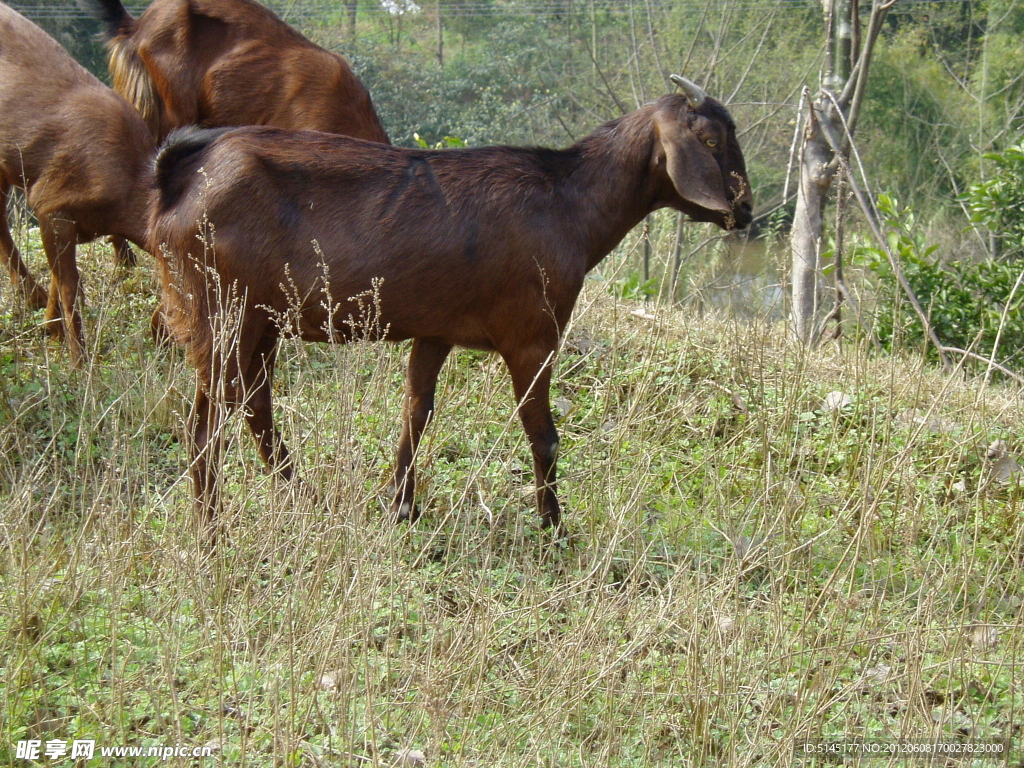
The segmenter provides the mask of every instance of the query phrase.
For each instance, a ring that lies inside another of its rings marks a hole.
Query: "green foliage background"
[[[792,161],[801,90],[817,90],[823,58],[824,22],[820,3],[813,0],[492,0],[347,0],[335,3],[271,0],[273,10],[320,44],[346,55],[369,88],[394,143],[443,147],[451,136],[472,146],[493,143],[566,146],[600,125],[671,89],[668,73],[681,71],[727,103],[738,123],[758,211],[781,207],[759,230],[771,234],[753,254],[708,233],[704,228],[679,224],[674,213],[663,211],[651,216],[644,232],[634,232],[600,274],[616,294],[730,307],[748,314],[785,314],[779,287],[786,279],[785,229],[795,187]],[[889,216],[891,236],[934,245],[924,261],[916,259],[926,246],[902,249],[922,303],[940,306],[949,343],[969,348],[973,340],[992,341],[991,309],[1017,277],[1011,264],[1024,250],[1024,160],[1019,149],[1024,120],[1024,13],[1020,0],[900,1],[891,10],[873,58],[864,112],[858,125],[856,165],[864,170],[867,192],[897,197],[914,221],[914,233]],[[40,22],[89,68],[106,78],[96,26],[68,0],[26,0],[16,6]],[[885,260],[875,262],[860,253],[873,278],[860,287],[877,293],[879,306],[892,309],[870,327],[883,344],[917,343],[918,321],[897,298]],[[1005,363],[1020,355],[1004,338]],[[850,226],[867,234],[856,210]],[[145,8],[128,4],[135,15]]]
[[[784,312],[774,286],[785,283],[785,225],[795,186],[792,158],[801,89],[817,90],[823,58],[824,22],[820,3],[813,0],[555,0],[347,0],[335,3],[271,0],[274,10],[317,42],[346,55],[370,89],[385,125],[396,144],[442,146],[453,136],[473,145],[500,143],[565,146],[602,124],[671,89],[668,73],[681,71],[727,103],[739,126],[758,211],[784,207],[761,228],[775,233],[752,260],[699,227],[679,225],[673,212],[658,212],[623,244],[619,257],[601,268],[615,293],[731,306],[753,314]],[[867,191],[897,197],[914,221],[913,234],[890,216],[890,232],[934,245],[925,262],[911,258],[904,266],[916,277],[922,303],[939,305],[959,318],[948,322],[950,341],[963,346],[994,331],[986,309],[1017,276],[1010,264],[1024,249],[1024,156],[1019,149],[1024,121],[1024,10],[1019,0],[903,1],[892,8],[874,56],[864,112],[858,126],[856,163],[864,169]],[[44,25],[79,60],[102,77],[107,77],[95,25],[68,0],[25,0],[17,6]],[[903,316],[883,261],[871,269],[879,301],[895,311],[873,326],[883,344],[915,342],[916,317]],[[724,300],[715,293],[724,282],[729,293]],[[855,211],[851,226],[865,232]],[[135,15],[145,8],[128,4]]]
[[[348,26],[351,1],[327,4],[273,1],[268,5],[314,40],[347,56],[369,87],[393,141],[411,146],[414,132],[432,144],[446,135],[459,135],[471,144],[502,143],[565,145],[604,122],[670,90],[668,72],[681,71],[730,104],[741,130],[760,204],[778,199],[784,183],[799,92],[804,85],[816,90],[824,36],[820,3],[807,0],[425,0],[419,5],[401,2],[404,13],[389,13],[378,1],[358,0],[355,28]],[[896,3],[874,59],[866,112],[860,127],[861,152],[882,191],[893,193],[925,218],[964,212],[952,198],[987,177],[988,152],[1004,150],[1021,135],[1024,12],[1015,0],[971,0],[967,2]],[[106,77],[96,25],[69,0],[27,0],[12,4],[40,23],[90,69]],[[443,28],[441,57],[438,50],[438,13]],[[136,15],[145,8],[128,3]]]
[[[879,208],[889,232],[887,245],[925,311],[936,335],[944,345],[966,350],[1001,361],[1015,369],[1024,368],[1024,292],[1021,288],[1020,265],[989,258],[976,261],[944,261],[937,257],[938,245],[927,243],[912,212],[899,206],[896,200],[884,195],[879,198]],[[912,346],[932,355],[937,354],[927,343],[921,322],[915,313],[902,306],[904,300],[885,250],[862,240],[854,248],[855,262],[867,268],[878,280],[874,331],[879,341],[890,349],[899,344]]]
[[[0,295],[0,711],[0,765],[25,765],[11,752],[17,740],[74,736],[112,743],[214,745],[224,765],[399,765],[406,747],[423,747],[431,766],[774,766],[835,764],[795,755],[803,739],[984,740],[1013,747],[1004,764],[1020,765],[1020,666],[1024,530],[1021,513],[1022,399],[1009,381],[945,375],[905,348],[923,348],[923,332],[895,289],[890,261],[854,214],[848,220],[869,329],[892,354],[874,356],[866,343],[807,351],[773,324],[724,322],[714,314],[652,307],[654,298],[715,307],[709,288],[744,257],[743,247],[661,211],[590,277],[559,358],[555,402],[562,441],[560,482],[572,536],[553,544],[533,527],[528,450],[501,365],[482,353],[455,354],[442,375],[439,413],[419,456],[425,519],[397,528],[381,514],[400,420],[403,349],[284,344],[278,369],[280,421],[309,489],[283,487],[258,464],[242,419],[234,420],[224,475],[230,540],[212,553],[197,541],[182,440],[195,375],[177,353],[152,347],[147,320],[156,300],[148,262],[120,280],[101,244],[81,249],[91,358],[85,371],[71,370],[8,291]],[[395,143],[429,146],[499,142],[562,145],[669,89],[667,73],[681,71],[727,102],[738,124],[759,209],[768,209],[794,190],[788,167],[801,89],[816,89],[823,41],[820,3],[808,0],[424,0],[423,9],[394,15],[364,0],[350,29],[347,3],[273,2],[275,10],[321,44],[346,54],[368,86]],[[872,193],[879,193],[888,243],[944,341],[1024,368],[1019,269],[1024,11],[1006,0],[922,3],[899,0],[877,51],[857,147]],[[67,0],[34,0],[19,5],[101,77],[106,77],[95,26]],[[781,276],[737,288],[734,306],[760,316]],[[774,213],[756,268],[783,259],[786,210]],[[45,269],[37,233],[21,215],[14,233],[37,275]]]

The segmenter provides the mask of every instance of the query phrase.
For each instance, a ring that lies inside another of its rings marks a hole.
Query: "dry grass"
[[[586,289],[559,361],[556,390],[563,449],[561,486],[571,537],[553,543],[537,528],[530,497],[531,467],[503,366],[492,356],[461,352],[442,372],[438,411],[419,456],[423,520],[396,528],[383,514],[385,487],[398,434],[403,348],[365,345],[337,348],[287,343],[279,367],[279,420],[314,499],[263,474],[242,420],[235,419],[225,470],[230,542],[206,558],[197,544],[180,439],[194,378],[177,353],[155,352],[147,337],[152,285],[146,268],[118,283],[103,248],[84,258],[92,361],[84,372],[69,372],[59,351],[42,340],[37,317],[20,317],[7,290],[0,306],[0,664],[0,757],[22,739],[95,738],[101,745],[215,744],[225,765],[389,766],[401,762],[403,749],[422,750],[430,766],[814,765],[793,751],[798,741],[828,737],[1018,739],[1022,546],[1019,475],[985,457],[993,440],[1005,440],[1011,457],[1024,449],[1024,407],[1018,390],[943,375],[916,358],[873,357],[862,347],[805,354],[787,342],[781,330],[668,311],[646,320],[595,282]],[[831,412],[822,404],[832,390],[849,394],[850,404]]]

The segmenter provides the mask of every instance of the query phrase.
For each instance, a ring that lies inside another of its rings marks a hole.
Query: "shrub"
[[[882,195],[877,203],[887,229],[889,248],[898,260],[908,282],[925,311],[936,334],[943,344],[973,351],[986,356],[992,354],[998,340],[994,355],[997,362],[1024,371],[1024,290],[1019,283],[1020,265],[989,258],[981,261],[943,261],[933,256],[937,246],[925,243],[912,211],[901,208],[894,198]],[[916,346],[925,344],[925,334],[918,316],[905,302],[885,251],[863,241],[854,246],[854,261],[876,275],[879,302],[873,331],[883,346],[890,349],[895,345]]]
[[[987,153],[983,157],[994,164],[994,173],[990,178],[970,186],[965,198],[969,208],[972,222],[987,228],[998,237],[1003,255],[1016,258],[1024,255],[1024,145],[1016,145],[1008,148],[1001,153]]]

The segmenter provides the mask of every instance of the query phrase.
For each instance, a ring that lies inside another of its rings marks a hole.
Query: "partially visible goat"
[[[52,336],[66,336],[72,361],[78,365],[84,356],[84,340],[76,301],[80,290],[75,245],[103,235],[116,235],[144,248],[155,144],[142,119],[132,106],[80,66],[57,42],[32,22],[0,2],[0,252],[5,259],[13,283],[23,291],[31,308],[47,307],[45,316]],[[39,223],[41,238],[52,276],[48,295],[32,277],[16,249],[6,219],[6,202],[12,187],[22,187]],[[121,240],[117,250],[122,261],[131,250]]]
[[[186,130],[173,134],[158,155],[150,236],[161,267],[162,297],[172,332],[198,370],[198,386],[190,423],[190,458],[197,502],[211,521],[217,509],[221,426],[227,410],[242,404],[264,462],[287,478],[293,474],[289,455],[272,421],[272,381],[279,334],[291,331],[310,341],[348,341],[365,330],[388,341],[412,339],[392,510],[401,518],[416,516],[413,456],[432,412],[438,374],[453,345],[499,352],[506,362],[534,457],[537,507],[546,526],[560,523],[555,481],[558,438],[548,403],[553,357],[585,277],[648,212],[667,206],[726,229],[742,228],[751,221],[751,194],[733,122],[725,107],[680,77],[687,94],[666,96],[606,125],[567,150],[495,147],[434,151],[399,148],[328,135],[259,128],[214,131]],[[221,310],[235,302],[242,312],[225,339],[217,331],[232,327]],[[366,307],[379,308],[379,316],[365,318]]]
[[[344,58],[315,45],[254,0],[155,0],[137,20],[130,15],[119,0],[78,0],[82,8],[103,21],[108,50],[108,62],[115,89],[140,111],[158,142],[176,127],[194,124],[209,126],[269,125],[291,129],[319,130],[387,143],[388,138],[373,107],[369,93]]]

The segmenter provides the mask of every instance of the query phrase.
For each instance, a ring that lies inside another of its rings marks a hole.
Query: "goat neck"
[[[566,182],[577,203],[572,223],[587,255],[587,270],[592,269],[621,242],[628,232],[655,208],[657,182],[652,173],[654,135],[652,117],[655,106],[647,105],[639,110],[604,125],[568,150],[578,155],[576,167]]]

